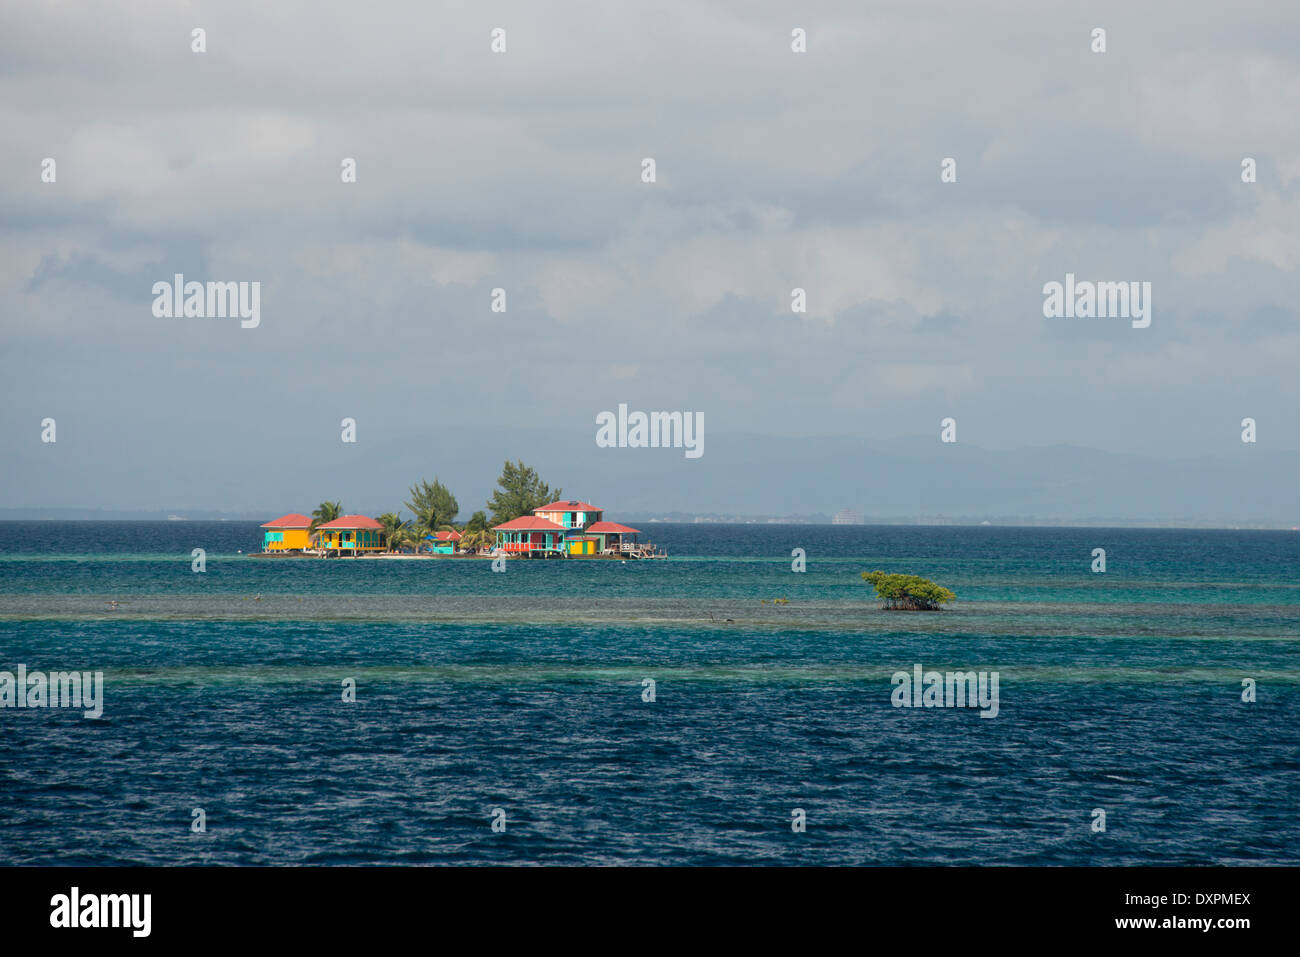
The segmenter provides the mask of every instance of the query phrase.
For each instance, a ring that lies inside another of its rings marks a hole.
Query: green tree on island
[[[389,551],[396,551],[403,547],[411,541],[409,526],[410,523],[400,518],[400,513],[390,513],[381,514],[377,519],[384,527],[384,540]]]
[[[412,531],[421,539],[440,530],[450,530],[459,510],[459,505],[454,495],[436,477],[432,484],[423,480],[409,490],[410,500],[405,503],[406,507],[413,512]]]
[[[335,520],[341,517],[343,513],[341,502],[323,501],[312,513],[312,521],[309,527],[309,540],[315,540],[318,526]]]
[[[494,534],[489,530],[487,515],[483,510],[478,510],[473,513],[462,531],[462,538],[459,545],[462,550],[478,551],[490,547],[494,542]]]
[[[420,543],[407,522],[403,527],[394,531],[388,542],[390,551],[401,552],[408,548],[413,551],[418,551]]]
[[[563,495],[560,488],[551,490],[534,470],[519,461],[512,463],[508,460],[504,464],[503,472],[498,481],[498,488],[487,503],[491,516],[490,525],[495,526],[530,513],[534,509],[558,499]]]
[[[939,610],[942,604],[955,599],[955,594],[950,590],[916,575],[887,573],[877,570],[870,572],[864,572],[860,575],[865,581],[874,586],[877,596],[884,601],[886,610]]]
[[[458,544],[462,550],[476,552],[491,548],[495,541],[495,536],[491,531],[484,529],[476,530],[462,533],[462,538]]]

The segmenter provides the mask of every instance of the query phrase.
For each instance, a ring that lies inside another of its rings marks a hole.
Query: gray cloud
[[[596,411],[617,405],[703,410],[720,431],[875,439],[936,435],[940,416],[957,416],[963,440],[995,449],[1064,444],[1185,458],[1235,453],[1235,423],[1254,415],[1270,449],[1300,449],[1296,272],[1300,262],[1300,10],[1287,2],[1158,6],[1011,3],[988,12],[953,4],[668,4],[651,12],[605,4],[427,7],[381,2],[358,9],[315,4],[137,5],[129,22],[110,7],[9,7],[0,14],[0,209],[0,330],[7,358],[0,440],[29,445],[40,417],[62,408],[61,430],[112,429],[134,469],[165,462],[180,434],[203,434],[206,454],[271,458],[285,433],[318,437],[320,462],[334,453],[341,415],[396,443],[433,425],[585,432]],[[1044,320],[1041,285],[1071,271],[1081,278],[1152,281],[1157,305],[1149,330],[1117,320]],[[263,282],[263,326],[152,317],[150,285],[178,271],[188,278]],[[16,465],[2,489],[28,504],[81,505],[42,499],[50,483]],[[108,466],[84,487],[136,505],[139,482]],[[221,506],[230,489],[213,481],[206,494],[162,498]],[[509,53],[487,51],[492,26],[508,28]],[[1109,52],[1087,51],[1092,26],[1108,28]],[[191,27],[207,27],[209,53],[189,53]],[[342,157],[358,159],[359,183],[338,182]],[[809,53],[789,52],[793,26],[809,30]],[[791,288],[807,289],[809,315],[790,313]],[[957,158],[958,183],[939,183],[939,161]],[[39,161],[57,158],[58,184],[39,182]],[[659,183],[638,181],[643,156],[657,159]],[[1239,182],[1243,156],[1258,160],[1259,182]],[[492,288],[507,289],[509,312],[489,312]]]

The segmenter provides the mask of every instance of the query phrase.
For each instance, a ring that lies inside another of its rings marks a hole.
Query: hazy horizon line
[[[818,513],[810,514],[780,515],[772,513],[721,515],[714,513],[631,513],[621,516],[624,521],[649,524],[726,525],[786,525],[855,527],[985,527],[1098,528],[1299,531],[1300,526],[1278,522],[1234,522],[1224,519],[1188,519],[1162,520],[1099,516],[1072,519],[1048,516],[948,515],[864,516],[861,522],[833,522],[833,516]],[[254,514],[245,510],[183,509],[194,516],[180,515],[176,509],[147,510],[143,509],[51,508],[0,508],[0,522],[67,522],[90,521],[153,522],[181,521],[198,523],[261,522],[275,518],[274,509]]]

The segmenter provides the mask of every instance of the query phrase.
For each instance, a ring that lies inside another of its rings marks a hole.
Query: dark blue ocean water
[[[913,527],[645,525],[644,532],[673,556],[668,562],[510,562],[502,575],[483,560],[337,561],[247,558],[260,539],[255,523],[13,523],[0,523],[0,669],[104,671],[104,715],[87,720],[78,709],[0,709],[0,863],[264,863],[1059,864],[1300,863],[1300,663],[1300,532]],[[913,667],[999,673],[999,714],[986,720],[974,709],[893,707],[890,675]],[[960,599],[940,614],[881,612],[858,574],[872,568],[917,572],[951,587]],[[1089,571],[1094,547],[1107,549],[1107,572]],[[791,549],[806,550],[807,572],[791,571]],[[192,809],[205,809],[207,833],[191,832]],[[206,549],[206,572],[191,571],[191,549]],[[806,833],[791,831],[792,809],[807,812]],[[1257,682],[1257,701],[1240,700],[1245,678]],[[344,679],[356,681],[356,702],[341,701]],[[494,809],[505,811],[506,832],[491,831]],[[656,701],[642,701],[643,680],[655,680]],[[1106,831],[1090,829],[1097,809],[1106,810]]]

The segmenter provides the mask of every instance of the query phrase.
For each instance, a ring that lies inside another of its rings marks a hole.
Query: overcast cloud
[[[358,419],[358,452],[420,441],[431,429],[477,427],[487,448],[428,448],[428,477],[461,455],[505,459],[492,430],[542,429],[572,435],[576,454],[588,458],[601,409],[700,410],[711,434],[939,439],[939,419],[954,416],[962,443],[994,450],[1067,445],[1163,457],[1241,457],[1240,420],[1257,419],[1260,451],[1299,451],[1300,4],[1264,3],[965,3],[252,3],[8,4],[0,14],[0,327],[5,358],[0,436],[14,454],[2,484],[6,504],[310,508],[316,478],[293,503],[256,494],[258,462],[333,462],[344,415]],[[1045,320],[1042,285],[1070,272],[1082,279],[1150,281],[1155,308],[1147,330],[1116,319]],[[153,317],[151,285],[180,272],[189,280],[261,281],[261,324]],[[237,500],[206,472],[239,460],[250,485]],[[39,448],[39,421],[57,418],[58,448]],[[508,53],[489,51],[491,28],[506,28]],[[342,158],[356,158],[358,183],[339,182]],[[807,289],[808,314],[791,313],[792,288]],[[399,492],[419,475],[382,475],[382,485]],[[957,183],[939,182],[942,158],[957,159]],[[790,52],[792,28],[807,29],[808,53]],[[1090,52],[1091,28],[1107,29],[1107,53]],[[207,53],[190,52],[192,28],[207,29]],[[57,183],[40,182],[42,158],[57,159]],[[642,157],[656,159],[658,182],[640,182]],[[489,311],[492,288],[507,290],[508,312]],[[664,507],[690,510],[666,478]],[[1258,182],[1241,182],[1242,158],[1257,160]],[[491,474],[460,494],[474,508]],[[837,502],[782,502],[791,511],[814,511]]]

